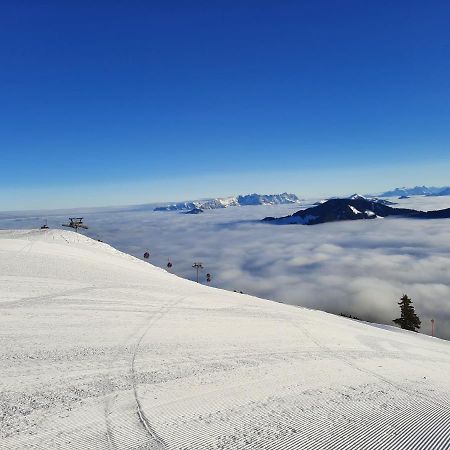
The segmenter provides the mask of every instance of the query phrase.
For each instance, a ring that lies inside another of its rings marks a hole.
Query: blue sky
[[[450,184],[450,11],[449,2],[276,1],[189,1],[117,1],[43,2],[9,1],[2,3],[0,22],[1,69],[0,74],[0,149],[1,153],[0,210],[126,204],[183,199],[253,191],[266,192],[289,190],[301,195],[322,195],[377,191],[403,184]]]

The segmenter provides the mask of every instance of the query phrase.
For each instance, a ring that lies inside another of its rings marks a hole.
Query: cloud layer
[[[154,212],[144,207],[112,212],[108,210],[91,212],[85,216],[90,228],[88,234],[101,239],[122,250],[139,257],[147,250],[151,253],[150,262],[165,267],[169,257],[173,264],[172,272],[187,278],[194,279],[193,261],[201,261],[205,267],[202,280],[209,271],[213,277],[213,286],[240,291],[262,297],[336,313],[348,313],[370,321],[388,323],[399,314],[397,301],[404,292],[412,298],[423,323],[422,331],[430,334],[430,319],[435,318],[437,335],[450,340],[450,220],[429,220],[391,219],[335,223],[312,226],[278,226],[257,222],[266,215],[285,215],[296,211],[296,207],[284,205],[275,207],[254,206],[208,211],[200,215],[187,215],[174,212]],[[39,225],[37,215],[0,218],[0,228],[23,228]],[[62,217],[48,216],[49,226],[56,226],[61,223]],[[440,207],[449,207],[450,198],[440,200]],[[414,207],[419,205],[401,203],[406,207]]]

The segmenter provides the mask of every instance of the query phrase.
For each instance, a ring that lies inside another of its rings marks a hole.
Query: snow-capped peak
[[[363,196],[359,194],[356,193],[348,197],[348,199],[355,200],[362,199],[366,200],[366,197]]]

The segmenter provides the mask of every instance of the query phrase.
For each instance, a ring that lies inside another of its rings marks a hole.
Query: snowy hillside
[[[71,232],[58,230],[0,231],[0,293],[1,359],[0,430],[1,448],[16,449],[266,449],[450,449],[450,343],[390,327],[367,324],[323,313],[202,286],[182,279],[118,251],[109,246]]]
[[[266,195],[256,194],[240,195],[236,197],[228,197],[194,201],[190,202],[183,202],[171,204],[169,205],[156,207],[154,211],[169,211],[201,209],[219,209],[234,206],[267,205],[293,204],[300,203],[300,199],[294,194],[285,193],[279,194],[270,194]]]

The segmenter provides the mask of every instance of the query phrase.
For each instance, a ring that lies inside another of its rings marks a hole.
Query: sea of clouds
[[[199,215],[188,215],[177,212],[154,212],[151,206],[78,210],[90,227],[86,234],[111,244],[121,250],[141,258],[145,251],[150,251],[150,262],[165,268],[169,259],[173,264],[172,271],[182,277],[194,279],[193,261],[201,261],[205,267],[200,279],[204,283],[206,273],[212,273],[212,286],[249,293],[261,297],[336,313],[347,313],[365,320],[389,324],[399,313],[397,301],[405,292],[413,299],[416,310],[422,320],[422,332],[430,333],[430,319],[436,319],[436,336],[450,339],[450,220],[420,220],[395,218],[348,222],[341,222],[310,226],[298,225],[279,226],[260,222],[263,217],[286,215],[300,209],[292,205],[235,207],[205,212]],[[71,212],[0,213],[0,228],[30,228],[39,226],[46,216],[50,227],[60,226]],[[417,197],[401,201],[401,206],[425,209],[450,208],[450,197],[434,198]]]

